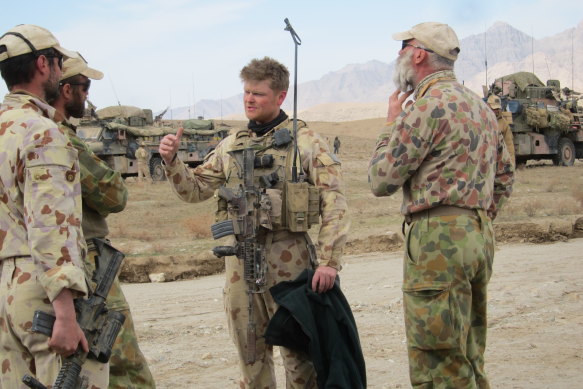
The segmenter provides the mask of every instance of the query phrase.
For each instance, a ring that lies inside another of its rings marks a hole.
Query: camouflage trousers
[[[138,174],[137,178],[140,183],[144,177],[147,181],[152,182],[152,178],[151,178],[149,166],[147,162],[144,162],[138,161],[137,165],[138,169]]]
[[[425,218],[412,223],[406,235],[406,247],[404,263],[403,300],[410,372],[410,378],[413,388],[419,389],[442,388],[490,388],[484,369],[484,354],[486,343],[487,315],[487,287],[492,271],[494,248],[493,230],[490,219],[480,210],[479,216],[442,216]]]
[[[54,383],[60,370],[62,361],[60,356],[52,352],[48,344],[49,338],[45,335],[31,332],[32,321],[35,309],[54,315],[54,310],[47,297],[46,293],[38,280],[40,276],[38,268],[30,257],[8,258],[0,262],[0,343],[1,347],[0,364],[0,388],[12,389],[21,388],[28,388],[22,381],[22,377],[26,374],[33,376],[46,386]],[[81,373],[81,377],[86,377],[89,383],[89,387],[95,389],[107,389],[109,365],[92,360],[87,360],[84,364]]]
[[[118,278],[116,277],[106,300],[107,307],[112,310],[120,312],[125,315],[125,321],[120,331],[113,347],[110,359],[110,366],[109,389],[134,389],[155,388],[155,383],[144,356],[139,348],[130,309],[122,290]],[[95,260],[97,256],[97,252],[93,243],[88,239],[88,254],[85,261],[86,270],[86,274],[92,274],[95,268]]]
[[[304,233],[292,233],[284,231],[268,234],[266,242],[267,282],[264,293],[252,295],[253,307],[253,319],[256,325],[256,361],[252,363],[247,362],[247,329],[249,321],[247,284],[243,278],[243,265],[241,260],[235,257],[226,257],[226,281],[224,291],[224,303],[231,337],[238,351],[241,376],[239,385],[240,389],[271,389],[276,388],[276,383],[273,358],[273,346],[265,344],[263,336],[269,321],[276,311],[278,307],[268,289],[279,282],[293,280],[305,269],[311,267]],[[317,388],[316,373],[308,355],[280,347],[280,351],[283,361],[286,377],[286,389],[308,389]]]

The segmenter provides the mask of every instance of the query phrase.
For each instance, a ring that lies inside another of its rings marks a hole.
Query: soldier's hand
[[[84,334],[77,322],[75,317],[71,318],[57,318],[54,323],[52,335],[48,343],[52,350],[58,354],[66,357],[74,353],[80,345],[85,352],[89,351],[88,343]]]
[[[80,344],[82,348],[85,352],[89,352],[88,343],[83,332],[77,323],[72,292],[68,289],[62,289],[60,293],[55,298],[52,303],[55,313],[55,320],[52,333],[48,343],[49,347],[58,354],[65,357],[70,355],[75,352]]]
[[[316,270],[312,280],[312,291],[319,293],[323,293],[329,290],[333,287],[335,279],[336,279],[337,271],[335,268],[328,266],[319,266]]]
[[[391,122],[397,119],[397,118],[403,110],[402,105],[413,92],[413,90],[404,93],[400,96],[399,96],[401,92],[398,88],[389,98],[389,104],[387,116],[387,122]],[[407,106],[408,107],[411,103],[408,103]]]
[[[164,161],[166,165],[170,165],[172,162],[179,148],[181,137],[183,133],[183,127],[180,127],[177,131],[176,135],[172,134],[166,135],[161,141],[159,147],[159,152]]]

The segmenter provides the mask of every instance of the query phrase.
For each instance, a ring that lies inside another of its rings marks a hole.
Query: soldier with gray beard
[[[456,33],[446,24],[429,22],[416,25],[411,30],[393,35],[394,39],[402,41],[394,77],[397,89],[390,97],[386,124],[381,132],[369,165],[369,176],[372,192],[377,196],[389,196],[403,188],[402,212],[407,225],[403,283],[403,299],[411,383],[417,389],[442,388],[489,388],[484,368],[487,320],[486,309],[487,285],[491,275],[494,251],[494,238],[492,221],[512,190],[513,166],[510,156],[498,131],[495,115],[478,96],[456,81],[453,66],[460,50]],[[403,110],[403,104],[412,94],[413,98]]]

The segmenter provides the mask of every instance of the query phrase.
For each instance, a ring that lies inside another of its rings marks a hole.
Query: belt
[[[459,216],[463,215],[476,217],[478,216],[477,209],[472,209],[449,205],[437,205],[437,206],[424,210],[410,214],[405,215],[405,222],[408,224],[426,218],[442,216]]]

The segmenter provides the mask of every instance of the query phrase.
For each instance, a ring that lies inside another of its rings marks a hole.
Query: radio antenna
[[[294,76],[294,91],[293,114],[293,128],[294,150],[294,155],[292,167],[292,182],[298,182],[297,160],[298,156],[297,131],[297,74],[298,52],[298,46],[301,45],[301,40],[289,22],[288,18],[285,18],[284,21],[286,25],[284,31],[289,31],[291,35],[294,42],[295,48]],[[303,173],[301,173],[301,179],[303,179]],[[300,162],[300,169],[301,167],[301,160]]]

